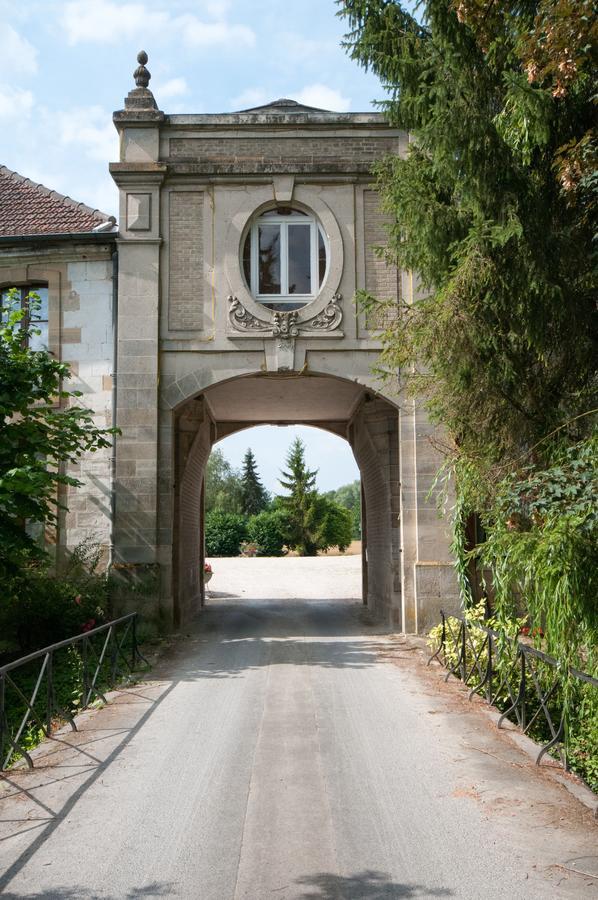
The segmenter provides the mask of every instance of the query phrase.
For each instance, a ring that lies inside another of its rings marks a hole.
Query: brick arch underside
[[[201,567],[203,563],[202,537],[203,533],[202,512],[202,486],[204,471],[212,448],[211,423],[208,418],[198,423],[196,434],[186,441],[179,430],[177,449],[182,476],[176,488],[175,507],[175,523],[173,547],[174,607],[175,624],[179,625],[188,621],[200,607],[202,599]]]
[[[383,399],[375,399],[362,407],[348,427],[347,438],[355,456],[361,474],[365,503],[367,538],[367,602],[370,609],[382,619],[400,627],[400,585],[401,581],[399,536],[398,421],[396,408]],[[180,416],[177,425],[178,471],[182,474],[175,488],[173,559],[174,617],[177,624],[184,624],[200,609],[202,598],[201,570],[203,563],[202,483],[205,469],[214,441],[213,423],[201,410],[201,401],[193,401],[197,412]]]

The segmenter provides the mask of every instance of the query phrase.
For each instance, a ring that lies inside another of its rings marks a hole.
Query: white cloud
[[[72,145],[82,147],[89,158],[106,164],[118,159],[118,135],[112,123],[110,114],[99,106],[73,108],[66,111],[50,114],[49,119],[53,124],[53,129],[62,145]]]
[[[2,68],[5,73],[30,75],[37,71],[37,50],[31,43],[24,38],[9,24],[0,22],[0,58],[2,62]]]
[[[275,98],[267,96],[264,90],[260,88],[249,88],[231,100],[231,107],[236,110],[240,110],[252,108],[262,105]]]
[[[323,109],[341,112],[349,110],[351,103],[350,98],[343,96],[340,92],[322,84],[316,83],[307,86],[298,92],[289,95],[294,99],[303,104]]]
[[[86,204],[103,212],[109,215],[114,215],[118,220],[119,210],[119,201],[118,188],[110,176],[107,173],[103,178],[95,179],[92,185],[87,184],[82,185],[77,195],[77,199],[83,199]]]
[[[221,45],[228,44],[236,48],[240,46],[253,46],[255,42],[255,34],[248,26],[231,24],[224,22],[205,23],[190,15],[183,15],[174,20],[175,28],[180,28],[182,37],[186,44],[195,47],[203,47],[217,44]]]
[[[18,88],[14,88],[9,85],[4,84],[0,84],[0,119],[10,120],[11,119],[21,120],[29,115],[33,106],[34,98],[31,91]]]
[[[209,47],[214,45],[253,46],[255,42],[255,34],[249,26],[226,23],[226,21],[204,22],[191,13],[173,16],[167,11],[159,9],[148,9],[140,3],[118,3],[111,0],[72,0],[65,5],[61,23],[66,31],[68,41],[71,45],[83,42],[97,42],[112,43],[133,38],[141,39],[151,35],[166,36],[183,42],[192,47]],[[222,16],[226,10],[226,3],[209,4],[209,11]]]
[[[74,44],[87,41],[112,43],[121,38],[130,38],[143,33],[166,29],[169,24],[169,16],[164,12],[147,10],[142,4],[132,3],[117,3],[110,0],[73,0],[65,5],[61,22],[66,30],[68,42]]]
[[[274,45],[278,57],[290,61],[296,61],[304,65],[308,62],[321,61],[335,56],[339,50],[338,40],[333,39],[324,39],[309,37],[296,32],[281,32],[275,36]]]
[[[177,77],[160,84],[156,79],[156,84],[152,84],[152,88],[156,96],[160,99],[175,97],[184,95],[189,92],[189,88],[185,79],[181,77]]]
[[[231,5],[230,0],[206,0],[205,5],[206,12],[214,18],[223,18],[228,11]]]

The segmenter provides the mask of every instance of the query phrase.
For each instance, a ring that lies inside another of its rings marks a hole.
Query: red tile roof
[[[7,236],[57,234],[92,232],[94,228],[110,219],[108,215],[73,200],[32,181],[5,167],[0,165],[0,236]]]

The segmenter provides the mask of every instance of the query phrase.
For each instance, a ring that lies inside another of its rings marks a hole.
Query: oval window
[[[312,301],[318,294],[326,277],[328,262],[327,242],[322,228],[314,216],[294,208],[281,206],[267,211],[253,221],[244,241],[242,252],[243,271],[248,286],[255,299],[269,309],[277,311],[288,311],[300,309]]]

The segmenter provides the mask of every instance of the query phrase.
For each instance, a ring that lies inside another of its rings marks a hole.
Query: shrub
[[[273,510],[263,511],[249,519],[247,529],[249,539],[257,545],[257,556],[272,556],[276,557],[284,555],[284,546],[288,529],[288,517],[282,508]]]
[[[239,555],[241,542],[246,539],[247,525],[246,520],[238,514],[222,512],[216,509],[205,516],[205,539],[206,555],[210,557],[233,557]]]
[[[56,574],[43,565],[26,567],[17,574],[5,579],[3,595],[0,604],[0,630],[6,641],[6,650],[11,647],[28,652],[81,633],[104,622],[109,604],[110,582],[107,576],[96,571],[99,560],[100,548],[88,540],[75,548],[69,559],[63,572]]]

